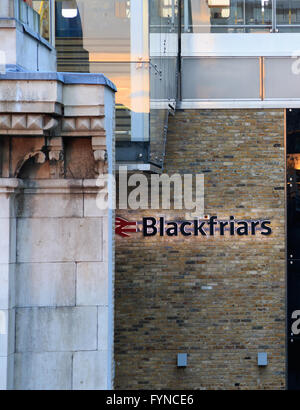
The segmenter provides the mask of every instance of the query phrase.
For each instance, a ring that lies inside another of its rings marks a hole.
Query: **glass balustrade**
[[[185,33],[233,33],[266,32],[300,32],[300,2],[295,0],[194,0],[182,0],[182,31]]]
[[[18,9],[16,14],[21,22],[25,24],[33,31],[51,43],[51,0],[38,1],[34,0],[18,0],[17,5]]]

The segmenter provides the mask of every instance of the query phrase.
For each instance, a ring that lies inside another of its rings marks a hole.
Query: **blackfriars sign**
[[[212,216],[201,221],[196,219],[192,221],[166,221],[164,217],[157,218],[153,217],[144,217],[142,222],[130,221],[120,217],[116,217],[116,234],[126,238],[132,233],[141,231],[144,237],[149,237],[157,235],[162,236],[170,236],[168,237],[179,236],[187,237],[194,236],[204,236],[202,237],[218,235],[224,236],[227,231],[230,236],[244,236],[260,234],[266,236],[270,235],[272,232],[270,220],[237,220],[231,215],[228,220],[218,220],[217,216]]]

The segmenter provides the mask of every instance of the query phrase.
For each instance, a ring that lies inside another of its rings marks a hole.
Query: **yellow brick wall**
[[[285,195],[284,110],[187,110],[179,111],[170,119],[167,144],[165,171],[170,175],[174,173],[205,173],[205,213],[227,219],[231,215],[241,219],[271,219],[273,232],[271,236],[223,237],[158,237],[144,238],[140,232],[127,239],[116,237],[115,332],[115,355],[116,365],[115,388],[120,389],[285,389]],[[143,216],[165,216],[168,220],[185,218],[185,211],[147,211],[117,211],[117,215],[133,220],[142,220]],[[184,369],[176,369],[176,359],[179,352],[188,352],[188,366]],[[268,353],[269,365],[265,368],[257,368],[257,354],[260,350]]]

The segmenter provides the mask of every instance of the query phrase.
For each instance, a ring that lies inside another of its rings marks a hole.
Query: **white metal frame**
[[[296,108],[300,108],[300,100],[284,100],[255,100],[233,100],[223,101],[219,100],[211,101],[195,101],[189,100],[181,101],[177,102],[176,109],[263,109]]]

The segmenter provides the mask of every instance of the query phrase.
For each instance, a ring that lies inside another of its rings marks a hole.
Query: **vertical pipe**
[[[264,57],[259,57],[260,71],[260,99],[263,100],[265,99],[265,72],[264,61]]]
[[[178,52],[177,61],[178,59],[177,65],[178,69],[177,76],[178,74],[177,85],[177,100],[181,100],[182,91],[181,90],[181,41],[182,21],[182,0],[179,0],[178,9],[178,28],[177,26],[178,34]]]

